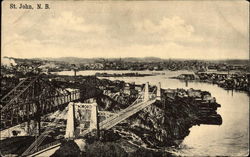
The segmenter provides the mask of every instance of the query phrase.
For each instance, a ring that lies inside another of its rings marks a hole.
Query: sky
[[[3,56],[22,58],[59,57],[71,57],[92,58],[99,57],[103,58],[138,57],[158,57],[168,59],[249,59],[249,6],[248,2],[239,0],[229,1],[224,1],[128,1],[66,1],[43,1],[42,4],[46,3],[50,5],[50,10],[39,10],[9,9],[10,1],[6,1],[2,3],[2,44],[1,51]],[[24,1],[24,3],[32,4],[35,9],[36,3]]]

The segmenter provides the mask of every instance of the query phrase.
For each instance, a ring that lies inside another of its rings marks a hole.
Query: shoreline
[[[171,79],[176,79],[187,83],[189,82],[193,82],[206,83],[216,85],[221,88],[227,91],[231,90],[236,91],[242,92],[247,94],[250,95],[249,79],[250,74],[239,74],[239,76],[236,74],[226,74],[208,73],[189,74],[184,74],[184,73],[177,76],[171,77],[168,78]]]

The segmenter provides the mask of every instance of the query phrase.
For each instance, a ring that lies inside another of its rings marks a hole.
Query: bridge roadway
[[[134,105],[131,105],[125,109],[121,111],[115,115],[109,118],[104,120],[104,121],[100,123],[100,129],[109,129],[126,119],[134,114],[138,112],[149,105],[154,104],[152,103],[156,102],[156,98],[151,98],[151,99],[145,102],[140,102]],[[93,130],[90,129],[88,129],[84,131],[80,136],[83,136],[87,134]]]
[[[100,129],[109,129],[116,125],[122,121],[126,119],[134,114],[138,112],[149,105],[155,102],[156,100],[157,99],[153,99],[151,100],[150,100],[146,102],[142,102],[135,105],[131,107],[129,107],[120,112],[119,114],[114,116],[107,120],[103,121],[104,122],[100,124]]]

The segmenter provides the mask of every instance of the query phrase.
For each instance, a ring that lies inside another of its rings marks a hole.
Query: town
[[[235,90],[244,91],[248,93],[250,93],[250,81],[249,83],[250,78],[250,74],[248,73],[218,73],[212,72],[208,73],[204,72],[198,72],[200,73],[188,74],[182,74],[176,77],[172,77],[174,78],[186,81],[196,81],[205,82],[209,83],[216,84],[221,87],[227,90]]]
[[[71,71],[73,68],[80,71],[83,70],[135,70],[139,71],[144,70],[156,71],[167,70],[173,71],[182,70],[189,70],[197,72],[215,71],[220,72],[237,71],[246,72],[250,72],[250,67],[247,60],[227,60],[217,61],[195,60],[179,60],[177,59],[173,60],[169,59],[151,58],[127,58],[123,59],[119,58],[115,59],[94,59],[74,58],[40,59],[31,59],[11,58],[5,57],[2,62],[8,62],[5,64],[11,64],[11,59],[13,63],[17,64],[16,69],[18,71],[24,71],[30,68],[34,68],[38,67],[44,71],[48,72]]]

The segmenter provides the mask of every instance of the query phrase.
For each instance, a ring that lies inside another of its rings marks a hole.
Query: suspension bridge
[[[145,85],[145,87],[134,102],[126,108],[119,112],[106,119],[99,124],[100,129],[104,129],[107,130],[113,127],[121,122],[126,119],[138,112],[144,108],[152,104],[158,100],[161,100],[161,89],[160,82],[158,85],[150,94],[149,89],[149,84],[148,81]],[[79,136],[83,136],[87,134],[96,128],[90,128],[86,130]],[[157,91],[156,93],[154,92]]]

